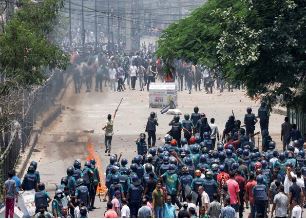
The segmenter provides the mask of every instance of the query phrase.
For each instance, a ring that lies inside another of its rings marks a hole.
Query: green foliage
[[[34,4],[27,1],[23,1],[22,6],[8,23],[5,27],[4,33],[0,34],[0,60],[1,72],[5,74],[6,78],[6,82],[0,85],[0,93],[7,93],[11,88],[29,87],[33,85],[38,85],[43,83],[46,78],[43,70],[47,67],[51,69],[55,68],[64,69],[68,62],[68,58],[59,47],[54,44],[48,39],[48,35],[56,25],[58,12],[64,1],[60,0],[45,0],[41,3]]]
[[[170,26],[163,33],[159,40],[157,55],[171,63],[171,60],[179,58],[205,65],[211,68],[220,67],[225,78],[232,81],[243,83],[247,86],[249,96],[253,97],[257,96],[268,99],[273,104],[278,96],[282,96],[287,105],[306,105],[306,71],[306,40],[306,2],[302,0],[258,0],[254,1],[248,0],[209,0],[206,4],[196,10],[188,17]]]

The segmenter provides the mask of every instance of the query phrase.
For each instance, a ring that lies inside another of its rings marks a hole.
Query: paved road
[[[136,153],[135,140],[139,134],[144,131],[147,117],[151,111],[159,112],[159,109],[149,109],[148,104],[148,92],[144,92],[128,90],[122,93],[118,92],[105,91],[102,93],[92,92],[86,94],[84,90],[80,95],[73,94],[72,85],[70,85],[65,94],[61,102],[65,109],[59,118],[51,124],[51,126],[44,130],[40,136],[36,147],[31,159],[38,161],[38,168],[41,174],[41,178],[42,182],[46,182],[48,190],[53,194],[55,186],[66,173],[66,168],[73,163],[74,159],[80,159],[84,162],[87,157],[94,156],[99,159],[99,168],[103,173],[108,163],[109,157],[104,154],[103,137],[103,133],[101,129],[104,124],[108,113],[113,113],[122,96],[124,100],[117,115],[115,123],[115,133],[112,152],[118,154],[122,152],[124,157],[131,159]],[[204,112],[209,118],[216,117],[216,123],[220,125],[220,129],[223,129],[225,122],[233,110],[237,118],[243,119],[246,107],[250,106],[257,112],[258,104],[246,97],[244,92],[240,91],[211,94],[207,94],[200,92],[189,95],[186,90],[178,94],[179,108],[183,113],[191,113],[195,105],[199,106],[201,112]],[[159,126],[157,132],[160,144],[164,135],[169,129],[168,123],[172,119],[172,115],[162,115],[158,113]],[[270,120],[270,132],[279,143],[280,125],[284,117],[273,113]],[[105,210],[105,203],[101,202],[97,199],[97,207],[101,208],[90,213],[90,217],[102,217]],[[94,133],[87,133],[86,130],[94,130]]]

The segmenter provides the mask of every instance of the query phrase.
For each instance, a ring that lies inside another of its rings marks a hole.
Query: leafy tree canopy
[[[197,9],[189,16],[171,25],[164,31],[159,40],[159,47],[156,54],[161,57],[169,64],[175,59],[182,59],[198,64],[202,64],[212,68],[219,68],[227,80],[243,83],[247,86],[247,90],[250,97],[256,97],[267,98],[271,104],[275,103],[277,97],[282,96],[285,103],[289,105],[302,105],[306,109],[306,61],[306,2],[302,0],[255,0],[208,0],[203,6]]]
[[[29,87],[32,85],[38,85],[43,83],[46,78],[43,70],[47,67],[51,69],[55,68],[64,69],[68,62],[68,57],[58,46],[54,44],[48,39],[48,35],[50,34],[57,22],[57,16],[61,7],[63,6],[63,0],[47,0],[37,3],[33,3],[28,0],[21,1],[21,6],[10,21],[6,25],[2,34],[0,34],[0,70],[5,76],[5,82],[0,84],[0,93],[7,93],[11,88]]]

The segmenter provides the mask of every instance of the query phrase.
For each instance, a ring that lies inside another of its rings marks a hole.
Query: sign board
[[[173,101],[176,107],[177,105],[177,91],[175,83],[151,83],[149,89],[149,106],[152,108],[162,108],[169,105],[171,101]]]

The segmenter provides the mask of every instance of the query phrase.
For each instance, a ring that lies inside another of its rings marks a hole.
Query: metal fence
[[[46,82],[43,86],[37,88],[30,92],[24,91],[22,97],[23,95],[23,100],[22,109],[15,109],[22,111],[21,117],[16,119],[18,125],[9,133],[9,139],[8,144],[5,148],[0,158],[0,185],[2,185],[7,176],[8,172],[14,169],[21,153],[29,143],[30,139],[35,123],[41,114],[49,109],[55,104],[55,99],[58,95],[64,86],[64,72],[56,71],[52,72],[51,76]],[[1,188],[0,193],[1,195],[2,190]]]
[[[301,110],[290,108],[288,108],[288,116],[291,124],[296,124],[299,130],[301,131],[303,137],[306,133],[306,112],[301,111]]]

